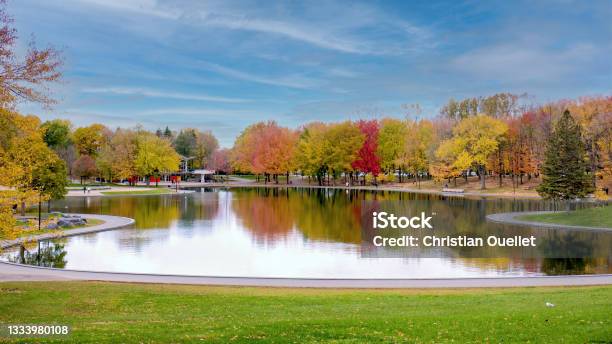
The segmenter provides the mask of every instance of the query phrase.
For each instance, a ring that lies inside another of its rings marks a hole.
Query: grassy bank
[[[568,225],[612,228],[612,206],[606,206],[604,207],[599,207],[576,210],[576,211],[541,214],[525,215],[516,218],[522,220],[549,223]]]
[[[50,233],[58,233],[64,230],[74,229],[88,227],[99,225],[104,223],[105,221],[97,219],[89,218],[86,224],[67,228],[49,229],[44,228],[44,223],[42,229],[38,231],[37,225],[37,221],[33,220],[27,224],[24,221],[18,220],[17,223],[20,226],[30,225],[30,229],[23,229],[18,231],[16,238],[40,235]],[[16,239],[14,238],[6,238],[0,234],[0,239],[4,240],[7,239]]]
[[[192,342],[202,340],[217,342],[244,342],[257,340],[264,342],[309,342],[332,341],[353,343],[406,341],[411,342],[502,342],[557,342],[604,342],[612,339],[612,321],[609,316],[612,308],[612,287],[527,288],[461,290],[336,290],[221,287],[127,284],[92,282],[0,283],[0,324],[29,323],[71,324],[73,331],[70,340],[76,342],[108,342],[112,339],[117,342]],[[556,307],[545,307],[546,302],[554,303]]]

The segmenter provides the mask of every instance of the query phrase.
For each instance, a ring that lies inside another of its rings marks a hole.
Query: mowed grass
[[[76,229],[85,227],[89,227],[99,225],[104,223],[105,221],[97,219],[89,218],[86,224],[82,225],[64,228],[52,229],[47,229],[43,227],[40,231],[37,228],[37,223],[35,222],[30,229],[26,230],[22,230],[18,231],[16,237],[18,238],[30,236],[35,236],[50,233],[59,233],[65,230]],[[16,239],[14,238],[7,238],[0,234],[0,239]],[[22,221],[18,221],[18,225],[22,225],[25,223]]]
[[[574,211],[543,214],[526,215],[518,217],[518,219],[522,220],[569,225],[612,228],[612,206],[608,205],[608,206],[588,208]]]
[[[166,194],[170,194],[175,192],[166,187],[166,188],[153,189],[145,190],[136,190],[114,191],[102,191],[101,193],[104,195],[147,195]]]
[[[335,342],[340,343],[441,342],[479,343],[484,342],[533,342],[566,343],[607,342],[612,341],[612,286],[580,287],[449,290],[345,290],[191,286],[132,284],[94,282],[0,282],[0,324],[66,324],[72,326],[73,333],[65,340],[82,343],[118,342],[124,343],[207,342],[260,342],[283,343]],[[9,339],[14,342],[34,342],[31,338]],[[61,340],[57,338],[37,339],[43,341]],[[554,303],[556,307],[545,307],[546,302]]]

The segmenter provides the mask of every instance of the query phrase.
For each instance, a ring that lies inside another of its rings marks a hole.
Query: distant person
[[[87,189],[84,185],[83,187],[83,193],[85,194],[87,190]]]

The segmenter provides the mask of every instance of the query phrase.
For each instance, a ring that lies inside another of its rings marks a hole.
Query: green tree
[[[33,179],[32,184],[34,189],[38,191],[40,195],[45,196],[39,198],[39,208],[40,206],[40,202],[43,198],[47,200],[47,209],[50,210],[50,201],[53,200],[62,199],[66,193],[66,188],[68,183],[67,176],[67,170],[64,161],[54,156],[51,160],[44,165],[39,166],[36,170],[33,171]]]
[[[582,140],[582,131],[581,127],[572,116],[569,111],[565,111],[561,117],[557,122],[547,144],[544,163],[542,167],[543,180],[537,189],[538,193],[545,198],[552,199],[571,199],[585,196],[592,191],[592,185],[589,177],[586,173],[588,166],[586,159],[586,154],[584,144]]]
[[[195,155],[195,151],[197,136],[197,130],[188,128],[190,129],[185,129],[180,131],[176,138],[174,142],[174,146],[177,153],[185,157],[192,157]]]
[[[43,139],[48,146],[54,149],[61,148],[65,147],[71,143],[71,137],[70,139],[71,129],[71,123],[67,120],[56,119],[44,122],[41,126],[41,128],[43,131]]]

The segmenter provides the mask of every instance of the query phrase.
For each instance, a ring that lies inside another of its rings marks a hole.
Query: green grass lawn
[[[612,206],[607,206],[590,208],[567,212],[562,212],[546,214],[526,215],[517,217],[517,219],[531,221],[569,225],[612,228]]]
[[[334,342],[338,343],[443,342],[479,343],[484,342],[562,342],[566,343],[609,342],[612,338],[612,286],[587,287],[448,290],[341,290],[221,287],[85,282],[14,282],[0,284],[0,324],[66,324],[72,326],[71,342],[88,343],[111,342],[133,343],[198,342],[272,342],[283,343]],[[546,302],[554,303],[556,307],[545,307]],[[33,342],[24,338],[13,341]]]
[[[60,229],[44,229],[38,230],[35,228],[32,230],[23,230],[18,233],[17,238],[50,233],[60,232],[63,230],[75,229],[79,228],[88,227],[99,225],[105,222],[105,221],[97,219],[88,219],[87,224],[80,226],[76,226],[68,228]],[[18,225],[24,225],[26,222],[18,220]],[[0,235],[0,239],[7,239],[5,238]]]
[[[240,178],[243,179],[256,180],[257,176],[255,175],[230,175],[228,176],[231,180],[232,177]]]
[[[165,187],[161,188],[159,188],[147,190],[136,190],[114,191],[102,191],[100,192],[104,195],[145,195],[166,194],[170,194],[175,192],[169,188]]]

